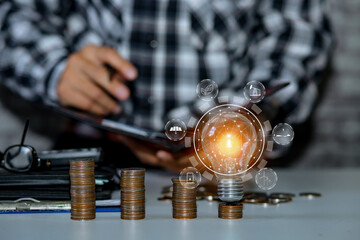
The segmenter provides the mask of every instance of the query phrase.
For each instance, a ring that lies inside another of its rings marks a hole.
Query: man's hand
[[[190,166],[189,159],[188,161],[189,156],[185,154],[180,154],[176,156],[168,152],[163,150],[159,150],[141,141],[132,138],[117,134],[109,133],[109,137],[114,140],[120,142],[129,148],[142,163],[155,166],[159,166],[171,171],[178,172],[182,170],[186,167]]]
[[[118,103],[111,98],[108,94],[110,94],[117,99],[122,100],[126,100],[130,94],[129,90],[123,82],[134,80],[137,76],[137,70],[133,65],[121,57],[114,49],[107,47],[103,47],[92,45],[87,45],[80,51],[69,56],[67,65],[60,79],[57,91],[61,105],[75,107],[90,112],[97,115],[106,115],[110,113],[119,113],[121,109]],[[113,79],[109,79],[109,71],[106,69],[105,64],[109,65],[117,71],[114,75]]]

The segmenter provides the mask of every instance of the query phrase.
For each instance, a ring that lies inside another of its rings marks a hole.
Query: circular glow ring
[[[244,107],[234,104],[224,104],[215,107],[209,110],[201,117],[196,125],[195,130],[194,128],[193,143],[194,149],[197,157],[204,166],[209,170],[217,174],[225,176],[230,176],[239,175],[243,174],[249,170],[253,167],[254,167],[261,157],[264,151],[265,145],[265,132],[261,123],[257,117],[251,111]],[[200,123],[204,117],[212,111],[221,107],[234,107],[239,108],[250,114],[257,122],[259,125],[261,129],[262,140],[262,144],[261,151],[257,158],[250,167],[238,173],[226,174],[218,172],[211,168],[205,163],[203,161],[199,155],[197,150],[196,143],[196,133],[198,129]]]

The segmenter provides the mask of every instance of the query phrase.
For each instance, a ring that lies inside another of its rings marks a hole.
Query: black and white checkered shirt
[[[273,107],[273,112],[284,117],[289,122],[300,122],[307,118],[317,94],[317,84],[320,78],[319,74],[325,66],[331,42],[331,36],[329,23],[326,17],[326,8],[323,0],[101,0],[14,0],[2,2],[0,6],[0,78],[2,83],[28,100],[40,101],[57,100],[56,88],[59,77],[65,67],[68,56],[89,44],[93,44],[112,47],[137,67],[139,74],[138,79],[129,86],[132,92],[131,98],[125,105],[128,121],[138,126],[156,129],[162,129],[170,112],[172,116],[188,116],[190,106],[194,106],[197,99],[195,88],[198,82],[207,78],[214,80],[219,86],[221,95],[240,95],[243,87],[248,81],[262,81],[265,86],[284,81],[291,82],[290,86],[266,101]]]

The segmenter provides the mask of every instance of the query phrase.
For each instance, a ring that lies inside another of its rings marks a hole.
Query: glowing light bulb
[[[229,110],[229,111],[223,111],[213,115],[207,122],[207,123],[202,130],[201,139],[202,137],[202,147],[205,153],[211,162],[214,169],[216,171],[220,174],[233,174],[231,175],[239,174],[247,169],[250,159],[256,148],[256,144],[252,143],[257,141],[257,133],[255,128],[247,117],[240,113]]]
[[[260,149],[264,139],[262,135],[263,131],[260,123],[257,118],[246,109],[239,106],[223,105],[215,108],[206,113],[200,120],[196,128],[194,138],[194,145],[197,155],[204,165],[214,172],[218,180],[218,193],[221,200],[229,202],[237,201],[241,200],[243,193],[243,189],[241,177],[254,163],[262,152]]]

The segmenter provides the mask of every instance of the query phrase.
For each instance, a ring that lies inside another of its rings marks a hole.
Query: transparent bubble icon
[[[274,127],[272,134],[273,140],[278,144],[283,145],[287,145],[291,143],[294,137],[294,133],[293,129],[289,124],[285,123],[280,123]]]
[[[206,101],[210,101],[217,97],[218,93],[218,87],[217,83],[210,79],[205,79],[198,83],[197,87],[196,92],[199,98]]]
[[[248,83],[247,83],[245,87],[244,88],[244,95],[247,100],[253,103],[257,103],[261,101],[265,96],[266,92],[264,85],[260,82],[253,81]]]
[[[179,119],[173,119],[169,121],[168,121],[166,125],[165,126],[165,134],[167,137],[169,139],[173,141],[178,141],[182,140],[185,136],[186,134],[187,128],[184,122]]]
[[[276,173],[273,169],[269,168],[262,168],[256,173],[255,177],[255,181],[258,187],[264,190],[270,190],[276,186],[278,178]]]
[[[189,167],[185,168],[180,172],[179,179],[183,187],[188,188],[190,189],[195,188],[201,183],[201,174],[196,168],[192,167]],[[195,184],[189,184],[189,182],[195,182]]]

